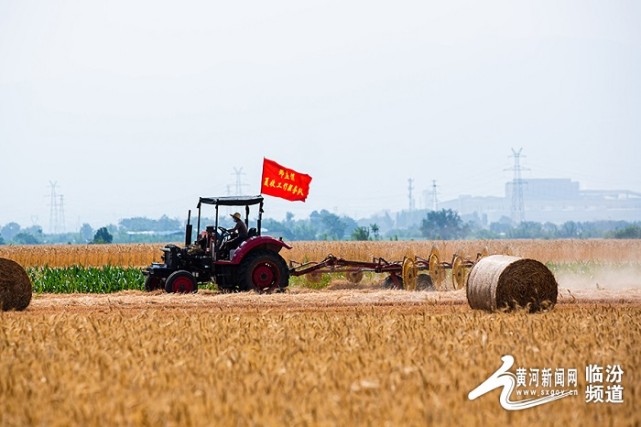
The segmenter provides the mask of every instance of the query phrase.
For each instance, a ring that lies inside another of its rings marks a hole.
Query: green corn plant
[[[84,267],[76,265],[64,267],[51,267],[45,266],[28,268],[27,272],[31,279],[34,293],[109,293],[127,290],[142,290],[144,286],[144,276],[139,268],[110,266],[96,267]]]

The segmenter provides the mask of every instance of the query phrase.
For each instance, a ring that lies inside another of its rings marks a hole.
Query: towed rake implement
[[[434,246],[427,258],[417,256],[411,257],[406,257],[401,261],[388,261],[382,258],[373,258],[372,262],[349,260],[338,257],[331,254],[321,261],[304,262],[290,261],[290,276],[305,276],[311,282],[316,283],[320,281],[323,274],[333,274],[342,273],[349,282],[357,284],[363,279],[365,273],[380,273],[388,275],[382,284],[386,288],[412,290],[448,290],[446,279],[450,270],[451,289],[457,290],[465,287],[470,268],[483,257],[489,255],[486,248],[477,254],[474,260],[467,259],[459,252],[454,254],[450,262],[442,261],[439,250]]]

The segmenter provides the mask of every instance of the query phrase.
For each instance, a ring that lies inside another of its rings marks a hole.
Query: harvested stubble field
[[[284,295],[220,294],[205,292],[195,295],[144,294],[132,291],[109,295],[37,295],[27,311],[0,313],[0,425],[12,425],[496,425],[511,424],[524,425],[635,425],[641,421],[638,409],[641,375],[640,335],[641,327],[641,293],[602,296],[599,304],[589,299],[588,294],[564,293],[554,311],[537,315],[478,312],[467,308],[463,292],[435,293],[382,290],[335,290],[313,291],[297,289]],[[498,390],[471,402],[466,395],[499,367],[501,355],[512,354],[519,366],[584,369],[587,364],[621,364],[623,368],[624,404],[587,404],[583,393],[544,406],[513,413],[503,410],[498,403]]]
[[[601,291],[589,280],[570,289],[561,286],[558,304],[552,311],[533,315],[522,312],[490,314],[469,309],[464,292],[411,292],[380,289],[374,281],[356,286],[337,279],[322,291],[295,287],[284,295],[224,294],[208,291],[185,295],[130,291],[107,294],[37,294],[24,312],[0,312],[0,425],[493,425],[640,425],[641,345],[641,288],[638,277],[629,278],[631,289],[616,289],[603,282]],[[519,368],[578,368],[578,394],[535,408],[513,412],[501,409],[498,389],[471,402],[466,395],[498,369],[503,355],[513,355]],[[588,364],[623,366],[623,403],[586,403],[584,370]],[[624,263],[640,263],[639,243],[616,243],[613,249],[628,255]],[[334,255],[355,258],[342,247],[330,250]],[[396,252],[374,254],[390,260],[399,259]],[[592,245],[586,253],[601,254],[608,251]],[[614,258],[594,258],[616,266]],[[363,256],[379,248],[361,249]],[[528,257],[517,248],[512,253]]]

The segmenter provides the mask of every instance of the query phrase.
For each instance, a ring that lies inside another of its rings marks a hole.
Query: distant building
[[[581,190],[578,182],[567,179],[523,179],[521,186],[524,203],[524,220],[543,223],[548,222],[559,224],[569,221],[589,221],[608,220],[641,221],[641,193],[624,190]],[[461,195],[456,199],[439,203],[439,209],[451,209],[457,211],[461,217],[473,216],[482,220],[486,225],[512,216],[512,198],[515,187],[512,181],[505,184],[505,197],[484,197]]]

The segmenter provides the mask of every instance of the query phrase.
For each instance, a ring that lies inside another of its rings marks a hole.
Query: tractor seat
[[[248,229],[248,238],[257,236],[257,229],[253,227]]]

